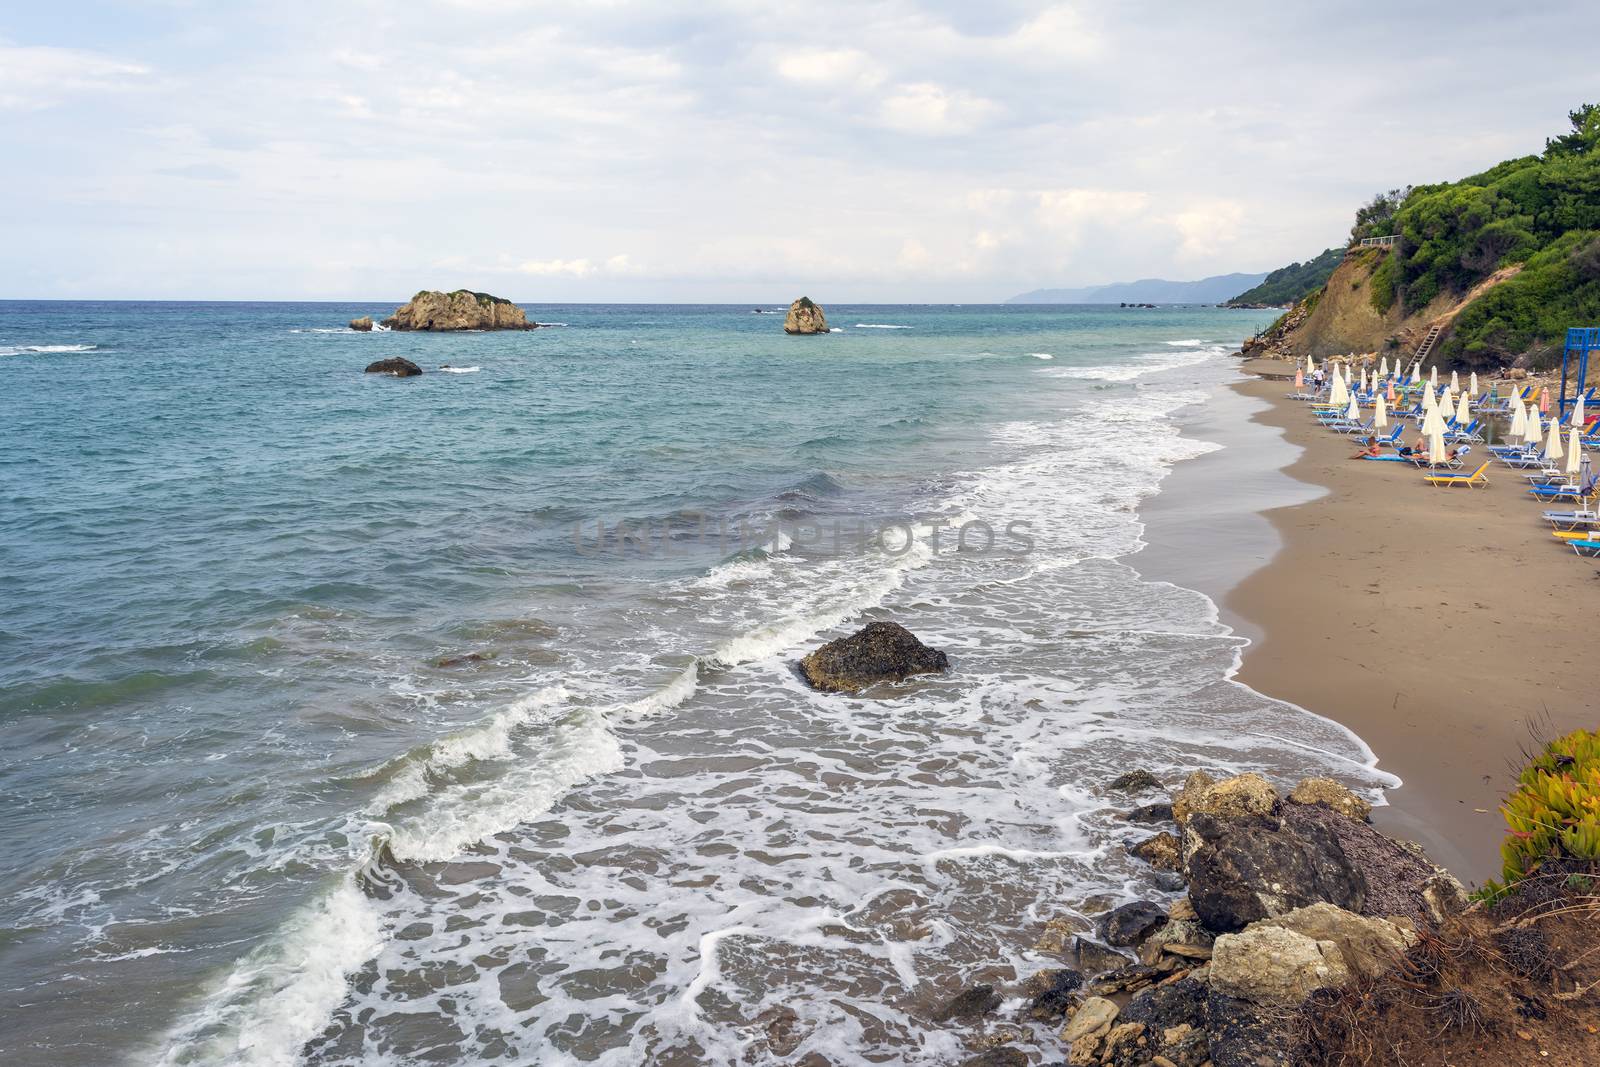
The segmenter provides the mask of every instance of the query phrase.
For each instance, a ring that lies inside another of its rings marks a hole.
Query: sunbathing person
[[[1363,459],[1377,457],[1382,453],[1374,437],[1370,436],[1365,439],[1362,450],[1352,455],[1352,459]]]

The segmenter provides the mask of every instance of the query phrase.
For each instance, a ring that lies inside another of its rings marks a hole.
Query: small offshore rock
[[[1169,832],[1163,831],[1151,837],[1130,846],[1129,853],[1159,870],[1177,871],[1182,869],[1182,861],[1179,838]]]
[[[1002,1002],[1002,997],[990,984],[976,984],[951,998],[935,1012],[934,1021],[941,1023],[953,1020],[974,1021],[991,1012]]]
[[[422,369],[414,363],[401,357],[392,357],[371,363],[365,369],[365,373],[374,373],[387,374],[397,377],[406,377],[422,375]]]
[[[1138,901],[1117,908],[1103,916],[1098,927],[1101,937],[1112,946],[1124,947],[1136,945],[1154,930],[1167,922],[1166,910],[1160,905],[1150,901]]]
[[[1290,802],[1306,805],[1321,805],[1358,821],[1368,821],[1373,806],[1347,788],[1330,778],[1322,777],[1311,777],[1299,782],[1289,796]]]
[[[1143,792],[1161,788],[1161,782],[1149,771],[1142,769],[1138,769],[1124,773],[1114,779],[1106,788],[1111,791],[1127,793]]]
[[[362,332],[370,332],[373,328],[373,319],[369,316],[363,316],[351,320],[348,327],[352,330]]]
[[[814,688],[824,691],[856,691],[878,682],[903,680],[913,675],[948,671],[948,658],[944,652],[926,646],[904,627],[892,622],[877,621],[869,624],[855,634],[832,641],[811,652],[800,661],[801,673]]]
[[[829,332],[823,309],[807,297],[803,296],[792,302],[785,319],[784,329],[787,334],[797,335],[810,334],[824,334]]]
[[[406,304],[397,309],[394,315],[384,320],[383,325],[398,331],[450,332],[472,330],[533,330],[538,324],[529,322],[524,311],[509,300],[483,293],[466,290],[458,290],[448,293],[437,291],[420,291]]]
[[[1280,926],[1261,924],[1239,933],[1219,935],[1214,947],[1209,980],[1213,991],[1260,1005],[1285,1008],[1297,1007],[1314,991],[1346,985],[1351,976],[1337,945],[1331,941],[1320,941]]]
[[[1173,807],[1171,803],[1165,802],[1157,802],[1136,808],[1124,814],[1123,818],[1127,821],[1144,824],[1164,823],[1173,821]]]

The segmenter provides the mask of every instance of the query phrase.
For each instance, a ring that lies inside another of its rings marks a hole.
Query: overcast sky
[[[5,4],[0,23],[0,297],[400,300],[419,288],[476,287],[523,301],[786,301],[803,292],[821,301],[991,301],[1036,287],[1272,269],[1343,241],[1356,205],[1382,187],[1461,177],[1507,157],[1538,151],[1577,103],[1600,99],[1600,80],[1586,51],[1600,32],[1600,3],[1368,3],[1033,3],[1020,0],[847,0],[838,3],[453,0],[274,1]]]

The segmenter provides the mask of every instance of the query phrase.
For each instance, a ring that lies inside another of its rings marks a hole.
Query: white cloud
[[[994,102],[960,90],[950,90],[929,81],[898,86],[880,104],[878,114],[882,124],[902,132],[940,136],[952,136],[971,132],[998,113],[1000,109]]]
[[[151,73],[149,67],[93,51],[47,46],[16,46],[0,40],[0,109],[29,110],[45,108],[74,93],[117,90],[133,85]]]
[[[797,51],[783,50],[777,61],[778,74],[792,82],[817,86],[836,87],[874,88],[885,80],[885,72],[871,57],[857,49],[848,48],[835,50],[805,49]]]

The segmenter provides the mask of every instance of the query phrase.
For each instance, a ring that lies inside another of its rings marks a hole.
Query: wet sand
[[[1474,884],[1497,875],[1503,825],[1497,809],[1527,746],[1554,734],[1600,722],[1600,707],[1589,672],[1597,650],[1589,614],[1600,601],[1596,566],[1553,540],[1522,475],[1496,463],[1487,490],[1431,488],[1409,465],[1353,461],[1353,441],[1318,427],[1304,404],[1284,399],[1286,381],[1252,377],[1233,388],[1258,402],[1252,421],[1279,433],[1300,452],[1283,473],[1325,491],[1314,498],[1264,512],[1281,544],[1267,563],[1232,586],[1222,601],[1225,618],[1255,640],[1245,654],[1239,680],[1270,696],[1293,702],[1350,727],[1378,753],[1380,768],[1404,780],[1373,817],[1381,830],[1421,842],[1437,861]],[[1246,372],[1282,374],[1286,365],[1251,360]]]

